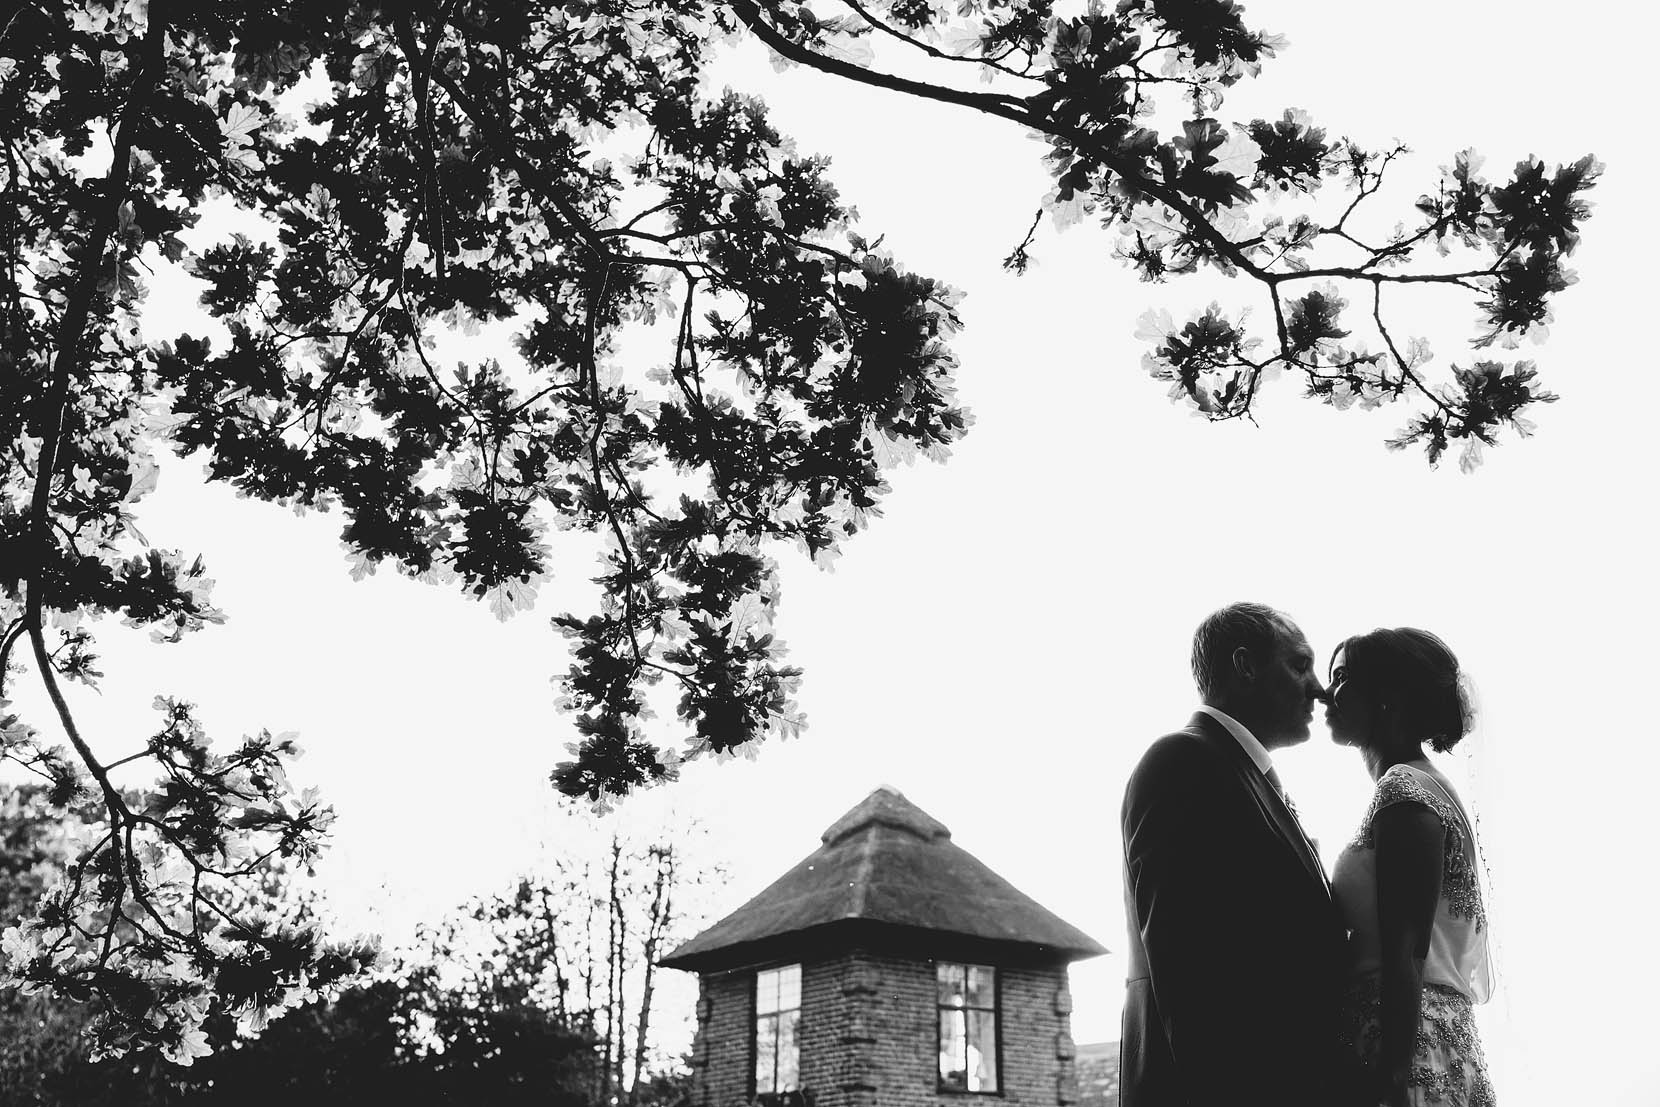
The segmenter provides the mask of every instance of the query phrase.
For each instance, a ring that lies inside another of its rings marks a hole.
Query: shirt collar
[[[1272,770],[1272,762],[1268,751],[1245,726],[1224,712],[1210,705],[1200,705],[1197,710],[1211,716],[1236,740],[1261,773],[1266,775]]]

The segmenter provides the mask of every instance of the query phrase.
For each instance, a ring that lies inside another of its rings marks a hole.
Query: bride
[[[1441,753],[1451,749],[1470,729],[1470,708],[1456,657],[1437,636],[1414,628],[1381,629],[1345,640],[1333,653],[1326,716],[1335,742],[1357,748],[1377,786],[1359,830],[1336,860],[1332,892],[1353,935],[1343,1015],[1344,1039],[1360,1055],[1379,1103],[1392,1107],[1490,1107],[1495,1101],[1471,1007],[1488,1000],[1492,987],[1492,968],[1473,826],[1449,781],[1426,757],[1424,746]]]

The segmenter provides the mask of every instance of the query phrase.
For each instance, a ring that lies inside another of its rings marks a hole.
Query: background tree
[[[38,989],[9,989],[0,996],[0,1104],[40,1107],[100,1107],[119,1104],[165,1105],[180,1102],[179,1069],[155,1054],[99,1060],[93,1057],[101,1036],[99,997],[73,998]],[[0,926],[8,926],[36,910],[37,901],[73,858],[91,828],[72,819],[66,821],[43,785],[0,786]],[[259,893],[272,903],[287,896],[287,882],[277,873],[266,873]],[[235,1027],[226,1019],[220,1033],[233,1037]]]
[[[662,1030],[662,998],[656,976],[656,960],[697,929],[704,889],[722,874],[697,860],[698,827],[682,822],[671,835],[608,832],[575,815],[546,874],[522,877],[509,891],[475,900],[443,924],[426,932],[414,961],[431,966],[461,1012],[534,1009],[562,1024],[587,1030],[598,1054],[587,1093],[593,1103],[673,1104],[683,1091],[684,1062],[659,1053],[654,1032]],[[583,840],[591,844],[585,849],[571,844]]]
[[[1598,170],[1589,157],[1554,171],[1531,159],[1496,185],[1462,154],[1391,229],[1364,225],[1399,150],[1339,138],[1298,110],[1236,126],[1218,117],[1225,91],[1279,49],[1231,0],[1136,0],[1062,16],[1048,0],[818,0],[570,0],[529,5],[488,0],[420,0],[392,5],[116,0],[19,4],[0,27],[0,419],[6,444],[0,528],[0,681],[28,654],[67,750],[6,714],[0,747],[94,827],[36,917],[6,932],[11,978],[102,1002],[105,1048],[154,1043],[182,1061],[207,1047],[200,1025],[216,1009],[256,1021],[369,963],[366,946],[327,943],[313,926],[237,913],[268,856],[306,860],[324,840],[330,812],[285,777],[293,741],[263,733],[215,755],[187,703],[162,697],[156,733],[95,744],[79,731],[60,683],[98,679],[90,623],[108,614],[168,642],[220,620],[200,558],[152,544],[133,524],[163,448],[202,457],[212,478],[297,510],[339,508],[356,573],[385,566],[486,599],[501,616],[529,607],[549,571],[551,530],[601,548],[597,609],[557,617],[574,657],[563,687],[580,739],[554,779],[564,793],[602,799],[672,776],[677,762],[797,730],[796,680],[771,630],[781,543],[825,561],[879,509],[888,468],[918,455],[942,459],[968,423],[953,393],[954,291],[906,269],[856,230],[820,159],[798,155],[755,100],[703,87],[709,59],[736,36],[753,35],[790,63],[1005,120],[1046,138],[1056,187],[1041,203],[1063,224],[1092,215],[1121,230],[1120,257],[1151,281],[1209,268],[1258,287],[1272,321],[1265,344],[1217,304],[1183,322],[1149,317],[1147,369],[1208,418],[1247,418],[1269,374],[1288,369],[1325,403],[1415,404],[1395,445],[1423,444],[1431,461],[1460,441],[1466,465],[1546,394],[1531,363],[1491,354],[1432,378],[1427,347],[1387,311],[1406,285],[1434,286],[1478,299],[1481,350],[1541,333]],[[218,330],[150,346],[138,334],[146,268],[189,266]],[[430,355],[437,334],[510,323],[513,354],[442,367]],[[678,693],[679,748],[649,739],[641,722],[659,681]],[[251,218],[269,237],[191,233],[210,200]],[[1007,263],[1029,264],[1037,221]],[[987,78],[968,92],[943,73]]]
[[[86,1063],[80,1037],[91,1014],[80,1004],[46,995],[8,990],[0,995],[0,1102],[23,1105],[49,1103],[47,1088],[68,1083],[74,1069]],[[34,909],[36,900],[68,859],[67,827],[46,799],[44,787],[0,788],[0,923],[9,924]]]
[[[97,1035],[95,1006],[41,992],[0,996],[0,1102],[19,1107],[95,1107],[124,1104],[146,1107],[208,1107],[215,1104],[273,1105],[303,1102],[323,1107],[387,1100],[409,1105],[534,1103],[546,1107],[599,1107],[608,1101],[594,1098],[606,1065],[586,1012],[551,1009],[525,989],[529,974],[469,975],[458,985],[448,961],[458,953],[436,943],[415,958],[384,966],[378,978],[288,1011],[255,1037],[248,1037],[227,1014],[210,1018],[202,1030],[219,1049],[185,1069],[154,1055],[94,1059]],[[9,922],[27,912],[72,851],[67,828],[40,786],[0,787],[0,919]],[[273,900],[298,899],[316,907],[280,873],[269,873],[264,894]],[[655,1075],[656,1104],[671,1107],[675,1071]]]

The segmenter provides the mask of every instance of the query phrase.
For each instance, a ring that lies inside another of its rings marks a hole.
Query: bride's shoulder
[[[1371,847],[1374,843],[1372,834],[1374,821],[1386,809],[1404,804],[1417,804],[1429,809],[1446,828],[1456,827],[1456,819],[1450,806],[1433,785],[1433,778],[1406,764],[1396,764],[1385,771],[1376,782],[1374,792],[1352,845],[1362,848]]]
[[[1438,773],[1414,766],[1398,764],[1389,768],[1378,780],[1365,819],[1368,825],[1384,809],[1401,804],[1412,803],[1428,807],[1453,834],[1459,832],[1459,817],[1453,802],[1450,786],[1441,780]]]
[[[1462,824],[1450,788],[1435,771],[1399,763],[1391,767],[1379,778],[1364,821],[1367,829],[1380,812],[1392,806],[1409,803],[1422,805],[1435,814],[1447,831],[1449,843],[1454,843],[1463,836]]]
[[[1376,784],[1373,799],[1374,812],[1384,807],[1403,802],[1417,802],[1433,808],[1435,797],[1426,783],[1423,772],[1405,764],[1398,764],[1391,767],[1381,775]]]

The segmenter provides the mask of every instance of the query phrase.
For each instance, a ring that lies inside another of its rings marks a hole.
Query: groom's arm
[[[1262,836],[1233,770],[1188,735],[1176,734],[1156,742],[1131,778],[1123,808],[1123,831],[1134,918],[1146,951],[1152,990],[1184,1090],[1194,1107],[1297,1101],[1286,1081],[1299,1079],[1285,1053],[1288,1027],[1272,1016],[1279,955],[1274,935],[1264,919],[1264,896],[1274,894],[1258,885]]]

